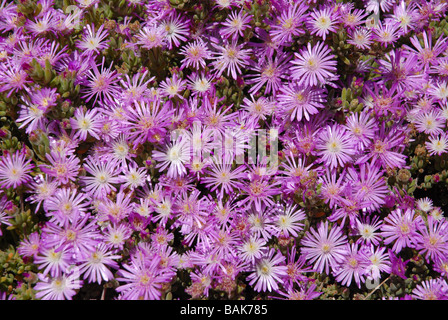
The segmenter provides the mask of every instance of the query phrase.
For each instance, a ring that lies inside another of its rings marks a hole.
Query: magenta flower
[[[4,153],[0,160],[0,186],[3,188],[16,188],[22,185],[28,183],[32,179],[30,174],[34,166],[31,162],[32,159],[28,159],[24,151],[18,150],[14,153]]]
[[[350,286],[350,285],[354,279],[359,289],[361,287],[361,283],[365,283],[365,276],[369,262],[368,258],[364,254],[359,248],[357,244],[346,244],[346,251],[343,256],[342,260],[333,270],[336,280],[345,286]]]
[[[141,299],[148,300],[159,300],[161,297],[163,284],[170,282],[175,274],[175,273],[168,269],[159,268],[160,261],[160,257],[155,256],[151,258],[138,255],[132,256],[132,257],[130,264],[124,264],[122,270],[121,268],[118,272],[119,277],[115,280],[126,283],[116,288],[117,292],[121,293],[121,298],[125,300],[137,300]]]
[[[345,128],[337,124],[328,125],[320,132],[316,147],[318,150],[317,154],[320,156],[323,163],[331,168],[335,168],[339,166],[343,167],[347,163],[351,162],[355,153],[355,147],[353,141]]]
[[[273,41],[279,45],[285,45],[291,42],[295,36],[299,36],[305,33],[303,26],[303,22],[306,21],[307,16],[306,12],[308,7],[305,3],[297,2],[292,5],[288,5],[287,7],[282,10],[280,14],[271,26],[269,33]]]
[[[331,49],[327,45],[322,42],[318,42],[313,46],[309,42],[305,48],[301,49],[299,53],[295,53],[296,60],[292,60],[291,76],[301,84],[308,86],[324,85],[333,82],[337,77],[335,73],[336,69],[336,61],[331,53]]]
[[[36,298],[44,300],[71,300],[76,294],[78,289],[82,287],[83,283],[84,282],[77,277],[80,275],[75,272],[69,274],[67,273],[62,274],[56,277],[46,277],[41,274],[38,274],[39,282],[34,286],[34,290],[36,290]]]
[[[441,278],[436,278],[434,279],[426,280],[419,284],[417,286],[412,292],[412,297],[419,300],[448,300],[448,285],[445,279]]]
[[[319,110],[325,107],[324,103],[326,95],[324,89],[300,85],[295,82],[293,82],[282,86],[276,96],[279,103],[282,108],[282,112],[290,116],[291,121],[295,120],[300,121],[304,118],[309,121],[311,115],[317,114]]]
[[[404,247],[415,247],[416,240],[418,230],[420,230],[423,223],[421,216],[415,214],[415,211],[410,209],[402,210],[398,208],[394,210],[384,219],[384,223],[381,228],[381,234],[384,238],[384,244],[393,244],[392,249],[395,253],[399,253]]]
[[[440,220],[435,220],[432,215],[428,215],[427,220],[427,225],[422,224],[418,224],[418,232],[415,238],[415,249],[419,251],[420,254],[424,255],[428,262],[430,261],[436,261],[443,258],[447,256],[448,252],[447,244],[448,238],[448,221],[444,218]]]
[[[330,270],[330,266],[333,269],[337,267],[339,263],[343,260],[346,249],[347,238],[341,227],[334,225],[329,229],[328,221],[319,223],[317,229],[312,228],[306,233],[301,242],[302,247],[301,252],[305,257],[308,262],[314,265],[313,268],[317,272],[329,274]]]
[[[237,79],[237,74],[241,75],[242,71],[241,69],[249,64],[251,49],[243,49],[244,44],[238,44],[234,39],[230,42],[221,45],[214,43],[211,44],[219,51],[214,54],[214,60],[212,64],[216,71],[216,76],[219,77],[225,72],[235,80]]]
[[[115,255],[110,251],[109,251],[104,243],[100,243],[96,249],[80,259],[79,272],[83,275],[84,279],[91,283],[96,281],[99,285],[103,281],[107,282],[115,277],[109,268],[119,269],[119,265],[115,260],[122,258],[120,255]]]
[[[274,249],[270,249],[268,253],[264,257],[260,259],[256,262],[254,272],[249,275],[247,279],[250,285],[255,285],[253,290],[260,292],[273,291],[277,291],[279,288],[279,283],[281,283],[283,278],[286,274],[286,267],[283,262],[287,259],[281,254],[281,252]]]

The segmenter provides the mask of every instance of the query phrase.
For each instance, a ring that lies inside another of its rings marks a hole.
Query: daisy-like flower
[[[332,270],[336,278],[336,281],[340,282],[344,286],[350,286],[353,279],[354,279],[359,289],[361,287],[361,283],[365,283],[365,276],[367,268],[369,263],[368,259],[361,250],[359,250],[358,246],[355,242],[351,244],[346,244],[346,250],[340,263],[338,263],[337,267]]]
[[[41,244],[42,246],[41,239],[39,232],[35,231],[27,236],[22,240],[17,248],[17,252],[21,255],[25,257],[35,257],[39,254],[38,253],[42,251]]]
[[[421,198],[419,199],[415,202],[416,206],[417,209],[427,213],[432,210],[433,206],[433,202],[430,198],[426,197],[425,198]]]
[[[419,61],[421,61],[422,65],[426,68],[436,63],[437,63],[438,57],[440,55],[445,51],[447,47],[446,38],[439,37],[434,45],[432,43],[432,36],[431,32],[423,31],[422,33],[423,47],[419,39],[416,35],[410,38],[410,40],[414,48],[407,46],[406,47],[417,56]]]
[[[289,54],[277,51],[276,57],[268,56],[264,59],[259,61],[254,65],[252,70],[256,72],[256,75],[249,74],[246,83],[250,85],[255,84],[250,88],[249,93],[256,94],[265,85],[264,95],[271,94],[269,93],[276,94],[282,84],[282,80],[289,78],[288,74],[290,65],[289,62],[291,58]]]
[[[291,76],[301,84],[308,86],[325,85],[335,80],[336,62],[330,48],[323,42],[318,42],[313,46],[309,42],[306,48],[302,48],[299,53],[294,53],[296,58],[291,63],[295,65],[291,69]]]
[[[247,207],[254,205],[256,209],[260,211],[263,204],[269,207],[274,204],[272,197],[280,193],[280,191],[278,187],[281,182],[280,181],[274,182],[270,181],[270,179],[264,176],[262,177],[251,177],[250,181],[245,183],[242,188],[247,197],[239,202],[240,206],[246,204]]]
[[[347,8],[343,8],[340,13],[341,14],[340,19],[346,28],[350,29],[348,30],[353,29],[362,24],[365,22],[365,19],[368,14],[365,10],[359,9],[354,9],[353,11],[353,6],[348,6]]]
[[[430,87],[428,90],[429,95],[433,97],[435,99],[443,104],[445,104],[447,100],[448,96],[448,82],[446,81],[441,81],[439,80],[430,85]]]
[[[119,174],[117,163],[112,161],[102,161],[90,156],[85,159],[84,168],[89,175],[80,178],[84,184],[85,191],[90,195],[97,198],[102,198],[108,195],[112,191],[116,191],[116,187],[113,185],[120,183],[122,179],[118,176],[118,172]]]
[[[356,150],[352,139],[345,128],[343,126],[336,124],[331,125],[327,125],[320,133],[316,143],[317,153],[321,158],[322,163],[323,162],[331,168],[335,168],[339,166],[343,167],[347,163],[352,161]]]
[[[237,79],[237,75],[241,75],[242,71],[241,69],[249,64],[251,49],[243,49],[245,43],[239,44],[234,40],[230,43],[225,43],[221,45],[213,43],[211,44],[219,51],[216,52],[214,57],[215,61],[214,60],[212,64],[216,70],[216,76],[219,77],[225,72],[235,80]]]
[[[448,136],[445,132],[441,134],[436,136],[431,136],[427,138],[430,140],[425,142],[426,149],[427,149],[430,155],[437,155],[439,156],[443,154],[448,152]]]
[[[238,11],[240,12],[233,11],[222,24],[223,28],[219,30],[221,36],[226,39],[230,37],[237,40],[238,36],[243,37],[244,35],[244,30],[250,27],[250,23],[252,19],[252,17],[250,14],[246,13],[243,14],[243,11]]]
[[[357,48],[360,49],[369,49],[373,41],[372,36],[372,32],[371,30],[364,27],[359,27],[357,28],[348,32],[349,38],[346,42],[353,45]]]
[[[37,105],[26,101],[24,105],[21,105],[21,108],[19,112],[19,116],[16,121],[20,124],[19,129],[25,128],[25,131],[28,135],[37,130],[41,130],[45,128],[48,122],[48,118],[46,117],[45,110],[43,110]]]
[[[256,100],[252,94],[250,94],[250,99],[246,97],[243,100],[242,105],[242,109],[246,110],[249,114],[258,120],[259,119],[265,120],[267,115],[268,117],[272,112],[274,108],[273,102],[267,99],[267,98],[262,96],[257,99]]]
[[[34,263],[35,262],[39,269],[43,269],[43,275],[49,274],[53,277],[59,276],[67,271],[70,266],[74,261],[72,253],[66,247],[57,250],[53,247],[42,247],[39,252],[35,257]]]
[[[399,27],[401,31],[401,34],[407,34],[416,27],[416,24],[418,16],[418,11],[415,4],[411,2],[408,5],[405,1],[401,1],[399,5],[394,5],[393,14],[389,15],[385,20],[390,20],[396,23],[399,23]]]
[[[410,209],[402,210],[399,208],[394,210],[384,219],[384,223],[381,227],[381,234],[384,239],[384,243],[387,245],[393,243],[392,249],[395,253],[399,253],[403,248],[408,247],[412,248],[415,246],[416,238],[418,231],[424,223],[421,216],[415,214],[415,211]]]
[[[399,24],[397,23],[383,23],[379,22],[373,29],[373,39],[386,47],[393,44],[398,38]]]
[[[138,101],[143,100],[143,98],[149,95],[149,88],[148,90],[149,84],[156,78],[154,77],[146,78],[148,73],[148,69],[143,72],[139,72],[133,75],[131,79],[128,74],[124,74],[124,78],[120,79],[120,83],[123,89],[121,95],[121,100],[123,103],[128,105],[132,103],[136,100]]]
[[[306,215],[304,210],[297,207],[297,205],[287,205],[285,209],[280,209],[278,213],[276,214],[274,219],[274,223],[279,231],[278,236],[282,235],[287,237],[291,236],[294,237],[298,237],[298,233],[303,230],[304,224],[299,222],[306,219]]]
[[[80,161],[78,157],[74,154],[73,154],[55,149],[45,155],[49,163],[41,166],[40,167],[41,170],[50,177],[54,178],[54,181],[59,184],[66,184],[70,181],[75,181],[78,175],[80,167]]]
[[[79,273],[82,274],[85,280],[88,280],[89,283],[96,282],[100,285],[102,281],[106,282],[114,278],[114,276],[109,268],[119,269],[118,263],[114,260],[120,259],[122,257],[119,255],[114,255],[107,247],[104,243],[100,243],[94,250],[84,257],[79,260],[80,263],[79,268],[80,268]]]
[[[238,247],[240,257],[243,261],[247,261],[253,263],[257,260],[261,259],[267,251],[266,240],[262,238],[255,235],[252,235],[251,237],[241,243]]]
[[[192,67],[199,70],[200,67],[205,68],[206,66],[206,60],[212,59],[212,54],[211,52],[203,40],[200,38],[196,40],[183,46],[179,53],[183,55],[184,57],[181,62],[181,69]]]
[[[444,132],[446,123],[446,119],[443,118],[441,113],[439,109],[434,109],[427,112],[420,112],[416,114],[413,121],[417,130],[420,132],[423,132],[429,135],[433,135],[434,136],[440,134]]]
[[[283,9],[280,15],[276,20],[274,24],[272,24],[269,33],[273,41],[279,45],[285,45],[291,42],[294,36],[299,36],[305,33],[305,31],[301,24],[306,20],[307,16],[306,12],[309,7],[304,3],[300,2],[296,2],[290,5]]]
[[[126,240],[130,237],[132,232],[126,223],[120,222],[122,223],[115,223],[108,224],[103,233],[103,240],[105,244],[108,248],[119,249],[117,250],[122,250]]]
[[[189,36],[189,26],[190,22],[185,19],[181,14],[171,14],[168,18],[161,21],[160,26],[165,32],[165,38],[168,45],[168,49],[170,50],[174,47],[179,47],[181,41],[187,41],[187,37]]]
[[[412,297],[419,300],[448,300],[448,285],[445,279],[441,278],[434,278],[436,279],[431,279],[423,281],[414,288],[412,292]]]
[[[310,116],[318,113],[320,109],[326,107],[324,105],[326,94],[324,89],[311,87],[297,84],[295,81],[282,86],[276,96],[276,98],[282,110],[286,115],[290,115],[291,122],[295,120],[300,121],[304,118],[308,121],[310,120]]]
[[[378,215],[373,217],[372,221],[370,221],[370,216],[367,216],[367,218],[363,219],[356,218],[356,224],[357,234],[361,237],[357,241],[358,243],[370,245],[378,245],[381,239],[381,235],[379,231],[381,228],[383,222],[379,219]]]
[[[83,281],[79,279],[79,274],[76,272],[69,273],[65,273],[53,278],[54,277],[47,277],[41,274],[38,274],[39,281],[37,283],[34,287],[34,290],[36,290],[36,298],[44,300],[71,300],[76,294],[78,289],[82,288]]]
[[[166,79],[160,83],[161,95],[163,96],[167,96],[170,98],[178,97],[179,99],[183,99],[182,95],[181,95],[183,91],[186,87],[186,80],[179,78],[177,74],[175,72],[172,77]]]
[[[141,47],[149,50],[153,48],[162,47],[166,42],[166,33],[165,29],[161,26],[156,25],[147,25],[140,29],[138,34],[136,36],[137,41],[136,44],[141,46]]]
[[[281,252],[271,248],[264,257],[256,261],[255,266],[255,271],[248,276],[247,279],[250,285],[255,285],[253,290],[260,292],[273,291],[277,291],[279,287],[278,283],[282,283],[282,279],[286,274],[286,267],[283,262],[287,259],[281,254]]]
[[[129,168],[125,168],[124,172],[124,175],[122,183],[123,188],[126,188],[135,189],[144,185],[145,185],[146,181],[149,177],[147,174],[147,170],[143,167],[138,167],[135,165],[130,165]]]
[[[328,275],[331,267],[332,269],[336,268],[343,259],[346,249],[347,240],[346,236],[343,232],[342,228],[334,224],[329,231],[328,221],[320,222],[317,229],[311,228],[305,235],[301,241],[302,249],[301,247],[301,252],[309,263],[314,265],[314,271],[321,273],[324,272]]]
[[[337,32],[337,25],[339,22],[339,17],[336,10],[330,6],[327,7],[322,9],[317,10],[317,9],[313,10],[306,21],[307,25],[310,30],[311,34],[314,34],[320,37],[325,41],[327,35],[331,32]]]
[[[232,170],[232,164],[231,157],[227,156],[222,163],[216,160],[211,163],[206,172],[208,176],[201,178],[201,182],[205,183],[207,188],[212,192],[218,189],[221,197],[225,194],[231,194],[236,190],[241,189],[243,185],[242,181],[246,176],[245,171],[246,167],[243,165],[241,165]]]
[[[134,148],[138,147],[139,144],[143,144],[148,141],[152,143],[160,143],[165,137],[167,130],[166,128],[170,122],[170,119],[173,115],[174,111],[168,107],[168,104],[161,104],[158,99],[149,103],[136,101],[125,110],[125,119],[124,124],[126,128],[126,135],[133,144]]]
[[[146,300],[159,300],[161,297],[163,285],[169,283],[176,274],[169,269],[160,267],[161,258],[156,255],[150,258],[138,254],[131,257],[131,261],[130,264],[124,264],[122,269],[118,270],[118,276],[117,281],[126,283],[116,288],[116,291],[122,294],[121,298],[127,300],[137,300],[141,299]]]
[[[368,265],[366,269],[366,277],[371,280],[379,280],[382,272],[389,274],[391,273],[391,263],[389,259],[389,255],[386,251],[386,247],[381,247],[379,246],[375,248],[374,246],[366,246],[360,249],[363,250],[365,255],[368,260]]]
[[[95,29],[94,25],[89,25],[89,24],[85,26],[86,30],[81,40],[77,40],[76,46],[85,53],[90,54],[94,53],[99,54],[100,51],[106,49],[108,46],[108,40],[105,39],[108,37],[108,31],[105,29],[103,23],[95,33],[94,29]]]
[[[78,193],[77,189],[65,188],[61,188],[54,192],[49,198],[45,200],[44,204],[44,208],[47,213],[47,216],[50,216],[50,221],[55,221],[62,224],[67,222],[67,220],[76,219],[80,213],[85,213],[90,203],[87,201],[87,197],[82,193]]]
[[[211,96],[215,94],[215,86],[213,82],[213,76],[207,73],[201,74],[194,72],[188,76],[187,84],[187,88],[192,91],[192,96],[199,96],[203,97],[207,96]]]
[[[87,86],[83,91],[84,95],[82,97],[87,103],[94,97],[93,103],[95,104],[97,100],[104,103],[105,99],[112,101],[114,97],[119,96],[119,88],[118,84],[120,80],[119,75],[116,70],[112,70],[112,63],[107,69],[104,65],[106,59],[103,57],[102,63],[99,65],[93,62],[92,69],[88,71],[88,75]],[[101,69],[97,68],[101,65]]]
[[[364,150],[371,142],[375,135],[376,129],[376,123],[374,118],[367,113],[362,112],[360,113],[354,113],[347,117],[345,126],[348,130],[351,135],[356,141],[356,145],[358,150]]]
[[[18,62],[14,60],[9,59],[0,64],[0,92],[8,92],[7,97],[10,97],[14,93],[24,89],[28,86],[26,85],[31,82],[26,72]]]
[[[85,141],[89,135],[99,140],[99,132],[101,123],[100,123],[98,115],[98,109],[94,108],[89,110],[84,110],[81,106],[75,110],[74,114],[74,118],[71,118],[70,121],[72,129],[76,130],[74,137],[75,139],[78,138],[83,141]]]
[[[339,177],[334,170],[331,170],[327,167],[324,173],[318,177],[318,180],[321,185],[320,196],[324,201],[332,209],[334,209],[339,201],[343,194],[344,187],[345,183],[345,177],[346,171],[344,171]]]
[[[366,154],[358,159],[355,164],[365,163],[367,161],[371,160],[380,165],[385,169],[388,167],[393,168],[402,168],[405,164],[406,155],[401,152],[404,147],[404,133],[395,128],[386,129],[384,125],[380,126],[379,130],[375,135],[372,142],[366,150]]]
[[[389,193],[387,183],[383,176],[383,172],[378,165],[373,162],[368,164],[366,163],[360,165],[359,172],[352,167],[348,169],[347,182],[352,185],[353,191],[357,196],[361,197],[371,205],[366,208],[369,212],[377,211],[385,202],[385,198]]]
[[[430,261],[436,261],[443,258],[447,256],[448,252],[447,241],[448,243],[448,221],[445,219],[436,220],[430,215],[428,215],[427,220],[427,226],[423,224],[419,225],[418,233],[415,239],[415,249],[419,251],[420,254],[424,255],[428,262]]]
[[[173,142],[169,143],[165,146],[163,151],[157,150],[153,150],[153,159],[158,162],[155,168],[160,168],[162,171],[168,168],[167,173],[168,177],[176,178],[176,177],[185,175],[187,171],[186,170],[185,165],[191,158],[190,145],[188,139],[184,139],[184,136],[180,136]]]
[[[35,211],[37,213],[42,203],[49,198],[54,194],[57,188],[57,182],[41,174],[35,177],[33,182],[30,183],[30,191],[29,191],[32,195],[25,199],[31,203],[37,203]]]
[[[3,188],[11,188],[11,187],[15,189],[20,186],[29,182],[32,178],[30,174],[34,166],[31,162],[31,159],[27,159],[25,152],[18,149],[15,153],[5,153],[1,156],[0,163],[0,186]]]

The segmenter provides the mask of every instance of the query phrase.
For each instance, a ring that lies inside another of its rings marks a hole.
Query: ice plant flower
[[[282,277],[286,275],[286,266],[284,265],[285,257],[278,251],[271,249],[267,254],[257,261],[255,265],[255,271],[249,275],[247,279],[250,285],[254,285],[255,283],[254,290],[264,292],[269,291],[269,292],[278,290],[279,286],[278,283],[282,281]]]
[[[19,150],[13,153],[9,153],[2,155],[0,163],[0,186],[3,188],[16,188],[31,181],[32,177],[31,177],[30,173],[34,166],[31,162],[31,159],[27,159],[27,157],[24,151],[19,151]]]
[[[313,46],[309,42],[305,48],[302,48],[299,53],[294,53],[296,58],[290,62],[293,64],[291,71],[291,76],[301,84],[308,86],[324,85],[333,82],[337,76],[335,75],[336,67],[336,61],[333,54],[331,54],[331,49],[323,42],[319,42]]]
[[[320,272],[330,273],[330,267],[332,269],[336,268],[343,258],[346,251],[346,247],[347,239],[343,232],[342,228],[336,225],[334,225],[329,229],[328,221],[319,223],[317,229],[311,228],[305,235],[301,242],[302,247],[301,251],[309,263],[312,263],[315,271]]]

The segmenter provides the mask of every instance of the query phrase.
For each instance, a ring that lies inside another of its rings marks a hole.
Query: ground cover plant
[[[448,223],[446,219],[448,170],[448,49],[447,2],[440,0],[337,0],[325,1],[251,0],[62,0],[3,0],[0,5],[0,286],[1,299],[208,300],[260,299],[322,300],[402,299],[419,300],[448,298]]]

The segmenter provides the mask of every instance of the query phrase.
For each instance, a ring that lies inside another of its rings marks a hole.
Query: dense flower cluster
[[[0,134],[1,144],[0,173],[1,273],[0,289],[6,298],[80,299],[99,290],[94,299],[403,299],[444,299],[448,297],[448,227],[439,190],[447,190],[448,51],[447,2],[439,0],[362,0],[358,1],[218,0],[187,1],[179,0],[37,0],[3,1],[0,6]]]

